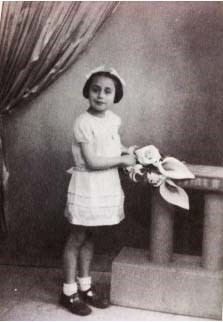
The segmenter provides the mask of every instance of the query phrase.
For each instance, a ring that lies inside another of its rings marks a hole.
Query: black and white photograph
[[[223,57],[223,1],[0,1],[0,316],[0,321],[222,321],[223,303]]]

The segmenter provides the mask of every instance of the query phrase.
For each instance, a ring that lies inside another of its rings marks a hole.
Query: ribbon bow
[[[195,178],[193,174],[187,167],[184,163],[173,157],[166,157],[162,159],[158,149],[154,145],[150,145],[135,151],[136,156],[139,163],[132,167],[127,167],[127,170],[131,179],[136,182],[136,181],[140,181],[140,177],[145,177],[147,181],[157,187],[159,187],[159,191],[162,197],[168,202],[175,205],[188,210],[189,208],[189,199],[187,194],[184,189],[175,184],[174,180],[187,179],[191,179]]]

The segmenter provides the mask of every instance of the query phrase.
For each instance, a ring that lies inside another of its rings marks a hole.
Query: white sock
[[[75,281],[74,283],[70,283],[68,284],[64,283],[63,286],[63,292],[66,296],[70,296],[75,293],[77,293],[78,287],[77,288],[77,284]]]
[[[77,277],[77,280],[79,288],[82,291],[88,291],[86,290],[90,289],[91,285],[91,277],[87,276],[89,277]]]

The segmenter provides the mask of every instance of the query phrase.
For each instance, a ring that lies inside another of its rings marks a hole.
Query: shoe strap
[[[70,296],[69,302],[72,303],[76,302],[80,302],[81,300],[78,293],[74,293],[74,294]]]
[[[91,289],[87,291],[87,296],[92,297],[94,296],[94,294]]]
[[[92,297],[96,295],[96,291],[94,287],[95,286],[91,286],[91,288],[90,289],[86,291],[87,296]]]

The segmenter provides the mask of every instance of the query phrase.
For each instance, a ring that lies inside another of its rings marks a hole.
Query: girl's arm
[[[121,152],[124,154],[129,154],[129,149],[127,147],[122,144],[121,147]]]
[[[121,167],[130,166],[136,164],[136,159],[134,155],[127,155],[115,157],[104,157],[95,155],[95,153],[91,145],[87,143],[80,143],[81,148],[83,156],[86,162],[88,167],[92,170],[103,170],[115,167]]]

